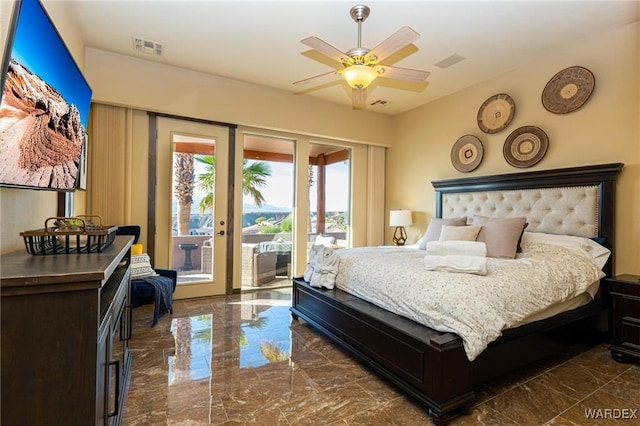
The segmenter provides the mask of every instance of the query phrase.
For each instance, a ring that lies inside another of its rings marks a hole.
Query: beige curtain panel
[[[88,148],[87,210],[88,214],[101,216],[105,225],[121,225],[130,223],[131,217],[131,186],[132,164],[132,113],[130,109],[115,106],[93,103],[91,109]]]

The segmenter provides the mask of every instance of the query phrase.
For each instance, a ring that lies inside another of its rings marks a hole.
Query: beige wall
[[[386,209],[410,209],[415,211],[414,218],[418,223],[407,231],[414,242],[424,231],[435,210],[434,190],[429,182],[440,179],[522,171],[507,164],[502,155],[503,140],[516,128],[526,125],[538,126],[548,134],[550,142],[548,152],[541,162],[528,170],[539,170],[618,162],[624,162],[625,166],[618,180],[616,215],[616,273],[640,273],[640,221],[640,137],[639,118],[640,110],[639,23],[604,33],[571,45],[560,46],[541,57],[535,58],[528,66],[509,71],[498,77],[398,116],[394,123],[394,143],[387,153]],[[545,110],[541,103],[541,93],[548,80],[560,70],[572,65],[580,65],[592,70],[596,79],[595,89],[589,101],[579,110],[563,115],[553,114]],[[498,93],[507,93],[515,100],[516,110],[514,119],[507,129],[493,135],[482,133],[475,122],[478,108],[487,98]],[[464,175],[451,166],[450,151],[456,140],[467,133],[480,137],[484,147],[484,158],[478,169]],[[387,243],[391,240],[392,229],[386,228]]]
[[[95,49],[87,48],[85,74],[94,91],[93,97],[96,102],[126,106],[133,108],[265,129],[372,144],[387,145],[390,140],[392,125],[391,117],[367,111],[358,111],[309,97],[184,69]]]
[[[22,231],[42,228],[47,217],[56,216],[57,208],[57,193],[49,191],[42,191],[6,188],[0,188],[0,252],[4,253],[16,250],[24,249],[24,243],[19,234]],[[45,8],[54,22],[58,30],[81,69],[83,64],[84,56],[84,40],[79,36],[80,32],[75,21],[67,13],[66,6],[60,3],[48,1],[44,3]],[[0,46],[5,47],[12,8],[11,2],[0,0]],[[77,191],[74,198],[84,200],[84,193]],[[83,208],[76,212],[79,214],[84,212]]]

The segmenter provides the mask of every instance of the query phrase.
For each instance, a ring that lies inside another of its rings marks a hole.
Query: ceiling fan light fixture
[[[358,25],[358,38],[357,47],[344,52],[317,37],[313,36],[302,39],[302,43],[320,53],[342,65],[335,71],[322,74],[292,83],[298,85],[321,82],[329,78],[343,78],[350,88],[352,105],[354,109],[361,109],[366,108],[367,88],[377,77],[381,77],[416,82],[423,82],[428,77],[429,72],[396,67],[388,65],[380,65],[384,60],[410,44],[419,38],[419,34],[409,27],[404,26],[372,49],[367,48],[362,46],[362,23],[368,18],[370,10],[367,6],[360,4],[353,7],[350,11],[351,17]]]
[[[374,68],[369,66],[356,64],[348,67],[343,70],[342,74],[345,80],[349,86],[355,89],[362,89],[368,87],[371,83],[378,76],[378,72]]]

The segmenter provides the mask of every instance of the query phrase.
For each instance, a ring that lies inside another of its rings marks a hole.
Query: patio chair
[[[276,252],[258,252],[259,244],[254,244],[242,243],[242,278],[241,282],[242,286],[248,286],[257,287],[275,280],[276,276]]]

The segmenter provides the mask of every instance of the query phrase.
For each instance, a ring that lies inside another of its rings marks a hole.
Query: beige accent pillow
[[[131,256],[131,279],[138,279],[145,278],[151,276],[156,276],[157,274],[151,265],[149,256],[146,252],[141,254]]]
[[[478,235],[477,240],[485,243],[487,247],[487,257],[502,258],[515,258],[518,242],[522,234],[527,219],[523,217],[503,218],[496,218],[474,215],[472,221],[472,225],[481,225],[482,227]]]
[[[452,218],[432,218],[424,237],[420,240],[419,249],[426,250],[427,242],[432,241],[438,241],[440,237],[441,231],[443,225],[458,226],[462,226],[466,225],[467,217],[463,216],[464,217]]]
[[[476,241],[478,235],[482,227],[477,225],[463,226],[457,226],[443,225],[441,231],[439,241]]]

